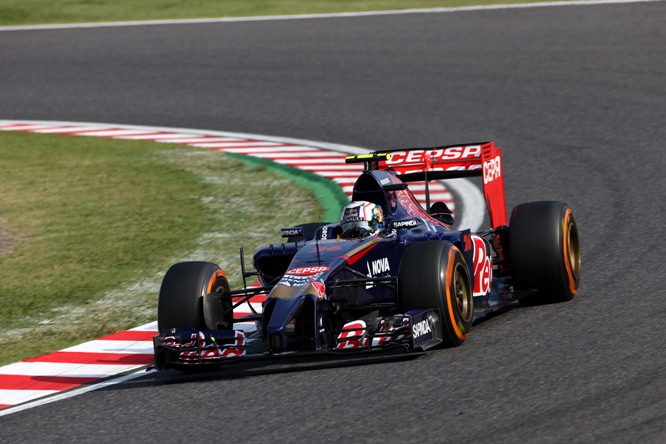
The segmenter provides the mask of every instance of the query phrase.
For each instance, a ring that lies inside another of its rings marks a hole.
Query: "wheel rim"
[[[574,279],[579,280],[581,269],[581,259],[579,241],[576,225],[571,220],[568,227],[567,240],[567,254],[570,267]]]
[[[471,289],[467,281],[466,276],[461,264],[457,264],[454,272],[453,281],[453,291],[458,309],[463,322],[466,323],[471,321],[473,310],[473,305]]]

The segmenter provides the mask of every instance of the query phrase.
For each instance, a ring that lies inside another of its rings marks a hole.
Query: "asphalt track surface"
[[[117,442],[208,440],[231,442],[359,441],[364,442],[663,442],[666,437],[666,293],[664,256],[666,98],[666,2],[649,3],[331,19],[0,33],[0,118],[112,122],[260,133],[371,147],[423,146],[494,139],[503,147],[508,206],[531,200],[557,199],[568,202],[574,210],[582,240],[584,275],[579,295],[570,303],[513,309],[477,325],[463,347],[435,351],[417,359],[353,366],[282,365],[257,369],[245,367],[192,376],[167,371],[0,418],[0,442]]]

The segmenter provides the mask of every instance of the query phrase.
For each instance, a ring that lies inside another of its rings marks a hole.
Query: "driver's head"
[[[341,237],[346,238],[364,237],[376,234],[380,232],[384,225],[383,223],[384,219],[383,212],[380,206],[366,201],[355,201],[344,207],[340,220],[340,225],[342,229]]]

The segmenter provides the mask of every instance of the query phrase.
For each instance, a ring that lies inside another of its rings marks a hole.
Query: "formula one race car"
[[[231,291],[224,273],[216,264],[205,262],[176,263],[167,271],[161,286],[158,308],[158,335],[154,337],[155,368],[184,370],[257,358],[283,357],[296,354],[366,355],[378,351],[423,351],[439,345],[456,346],[465,342],[474,321],[517,301],[533,303],[567,301],[576,295],[581,271],[578,231],[571,209],[562,202],[544,201],[521,204],[514,208],[508,225],[506,218],[501,150],[491,142],[476,144],[385,151],[348,157],[346,163],[362,162],[366,166],[354,185],[351,203],[345,207],[339,223],[311,223],[281,230],[286,242],[261,248],[253,255],[255,272],[246,272],[241,248],[242,278],[256,277],[258,284]],[[420,205],[406,184],[416,182],[428,182],[481,175],[490,222],[489,230],[472,234],[468,229],[452,231],[453,216],[444,203],[426,201],[427,210]],[[234,318],[234,309],[242,305],[252,310],[247,316]],[[256,300],[262,300],[261,311],[252,306]]]

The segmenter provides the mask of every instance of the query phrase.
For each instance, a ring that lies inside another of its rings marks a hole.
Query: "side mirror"
[[[451,211],[448,207],[444,202],[435,202],[430,208],[429,213],[432,217],[445,224],[450,225],[454,224],[454,219]]]
[[[449,214],[443,213],[440,213],[436,214],[432,214],[432,217],[445,224],[449,225],[453,225],[454,221],[454,218],[452,214],[448,213]]]

